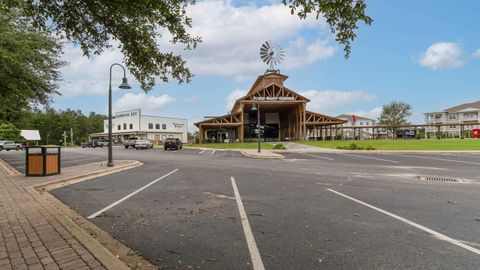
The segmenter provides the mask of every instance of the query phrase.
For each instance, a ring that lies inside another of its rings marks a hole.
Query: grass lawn
[[[357,146],[362,147],[372,146],[376,149],[383,150],[480,150],[480,139],[474,139],[425,139],[417,140],[413,139],[411,140],[367,140],[353,141],[351,140],[347,141],[343,140],[329,141],[316,141],[302,142],[303,144],[320,147],[329,148],[337,148],[337,146],[346,146],[354,142]]]
[[[257,143],[255,142],[246,142],[244,143],[218,143],[198,144],[184,144],[185,147],[196,147],[202,148],[223,149],[257,149]],[[261,148],[264,149],[271,149],[275,146],[274,145],[266,143],[261,143]]]

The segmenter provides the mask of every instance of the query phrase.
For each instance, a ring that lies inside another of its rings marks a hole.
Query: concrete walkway
[[[39,184],[56,180],[81,174],[99,172],[98,167],[85,171],[85,168],[65,170],[61,175],[48,178],[29,178],[17,175],[2,161],[0,165],[0,269],[128,269],[124,264],[72,221],[43,198],[31,184]]]

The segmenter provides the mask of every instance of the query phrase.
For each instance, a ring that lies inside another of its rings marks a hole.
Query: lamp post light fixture
[[[258,153],[262,152],[261,151],[260,146],[260,108],[259,104],[257,105],[254,103],[251,110],[253,111],[257,111],[257,130],[258,134],[257,135]]]
[[[108,160],[107,167],[111,167],[114,166],[113,161],[113,150],[112,129],[112,70],[113,66],[119,66],[123,69],[124,75],[122,81],[122,82],[119,86],[120,89],[131,89],[130,85],[128,83],[126,76],[126,70],[121,64],[115,63],[110,66],[110,71],[109,92],[109,105],[108,126]]]

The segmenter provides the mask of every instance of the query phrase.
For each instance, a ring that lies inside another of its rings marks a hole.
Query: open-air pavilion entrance
[[[260,110],[260,129],[261,137],[264,141],[299,140],[306,140],[310,137],[319,137],[318,132],[326,130],[326,127],[331,127],[342,124],[346,121],[332,117],[307,111],[305,106],[310,100],[291,90],[285,87],[283,83],[288,77],[278,73],[268,73],[257,78],[250,90],[245,96],[237,100],[232,109],[232,113],[222,116],[204,120],[194,124],[199,128],[200,142],[222,142],[226,141],[233,142],[256,141],[258,133],[257,125],[258,123],[258,111],[252,109],[254,106]]]

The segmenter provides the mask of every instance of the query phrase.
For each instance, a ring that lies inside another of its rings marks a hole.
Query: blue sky
[[[258,56],[258,49],[266,39],[276,40],[286,50],[286,60],[278,66],[281,72],[289,77],[286,86],[311,98],[310,110],[331,115],[352,113],[373,117],[377,115],[382,105],[394,100],[404,101],[412,105],[414,113],[411,121],[418,123],[423,121],[422,112],[438,111],[457,104],[479,100],[478,87],[480,80],[480,50],[480,38],[478,33],[480,1],[451,1],[443,0],[401,1],[367,0],[367,12],[375,21],[370,27],[363,26],[357,31],[358,37],[353,43],[351,56],[347,61],[343,56],[343,48],[334,42],[325,23],[311,19],[304,21],[290,15],[287,8],[276,2],[250,2],[200,1],[188,10],[194,24],[192,33],[202,36],[204,40],[199,49],[184,55],[195,76],[190,84],[179,85],[174,81],[159,84],[145,96],[130,74],[133,90],[117,90],[114,95],[115,109],[119,110],[141,107],[149,114],[189,118],[190,122],[201,120],[204,115],[221,115],[228,112],[228,99],[233,100],[249,89],[255,78],[267,69]],[[64,78],[59,91],[64,95],[54,98],[54,107],[61,109],[70,108],[106,113],[108,83],[108,68],[111,62],[123,60],[119,51],[109,51],[95,58],[85,59],[77,48],[70,45],[65,48],[64,58],[72,64],[63,70]],[[163,49],[182,51],[159,39]],[[117,84],[122,74],[121,70],[116,70]]]

